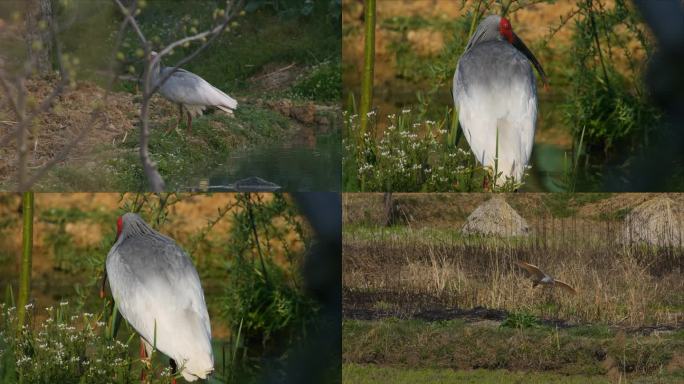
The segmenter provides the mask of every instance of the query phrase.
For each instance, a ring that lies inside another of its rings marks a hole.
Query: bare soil
[[[57,97],[52,109],[41,115],[34,121],[29,138],[29,151],[28,166],[30,170],[38,169],[57,156],[64,147],[69,143],[83,130],[89,130],[88,134],[72,149],[64,163],[79,163],[86,167],[93,161],[98,148],[102,148],[102,143],[112,143],[132,130],[138,109],[134,102],[134,96],[128,93],[116,92],[110,94],[102,114],[93,121],[92,112],[103,103],[105,91],[100,87],[90,82],[81,82],[76,87],[67,89],[62,95]],[[0,183],[4,184],[16,177],[16,144],[13,139],[4,148],[0,148]],[[51,93],[57,84],[56,80],[35,79],[28,81],[26,86],[30,100],[40,103]],[[0,116],[12,116],[4,94],[0,94]],[[0,124],[0,137],[8,135],[15,126],[13,121],[7,120],[5,124]]]
[[[376,6],[376,46],[375,77],[376,85],[391,82],[396,76],[395,68],[396,64],[394,53],[389,46],[397,38],[398,32],[384,30],[381,26],[383,20],[399,16],[420,16],[426,19],[436,18],[453,20],[462,16],[473,4],[474,0],[465,0],[466,7],[461,7],[461,1],[439,0],[380,0]],[[543,3],[528,6],[508,16],[514,30],[528,45],[548,37],[550,29],[559,24],[559,18],[568,16],[577,8],[575,0],[559,0],[552,4]],[[343,5],[343,22],[344,28],[353,32],[343,35],[342,54],[345,65],[358,70],[345,71],[344,84],[356,84],[359,74],[357,73],[363,64],[363,36],[362,32],[363,10],[363,2],[356,0],[344,0]],[[443,36],[441,32],[425,28],[413,31],[409,39],[413,49],[427,56],[440,51],[447,36]],[[566,27],[557,32],[549,42],[549,49],[563,49],[568,46],[572,37],[572,29]],[[632,52],[636,58],[644,57],[645,52],[638,50],[639,46],[637,42],[631,42]],[[618,68],[627,68],[627,58],[619,58]],[[613,0],[602,1],[608,10],[615,6]]]

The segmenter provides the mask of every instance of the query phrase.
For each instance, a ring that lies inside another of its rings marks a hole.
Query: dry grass
[[[345,307],[371,306],[380,301],[387,303],[400,316],[409,316],[415,312],[436,308],[494,308],[516,313],[529,313],[545,319],[560,319],[568,323],[601,323],[623,327],[666,326],[681,327],[684,323],[684,281],[682,277],[682,249],[620,244],[621,218],[603,219],[569,217],[555,220],[547,215],[530,216],[530,211],[537,208],[529,205],[526,211],[519,211],[528,221],[533,230],[528,238],[494,238],[466,237],[459,234],[457,226],[438,228],[423,227],[418,221],[409,226],[389,228],[348,225],[343,238],[343,279]],[[516,260],[529,261],[553,276],[570,284],[579,291],[574,296],[562,290],[541,287],[534,288],[523,270],[512,264]],[[431,210],[438,210],[439,203],[423,201],[433,206]],[[618,205],[617,210],[626,208]]]

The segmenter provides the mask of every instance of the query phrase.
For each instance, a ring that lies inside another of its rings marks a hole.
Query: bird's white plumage
[[[112,293],[121,314],[145,340],[149,344],[154,344],[159,351],[175,360],[185,379],[191,381],[206,377],[213,369],[213,355],[211,347],[211,331],[209,318],[198,274],[185,253],[169,238],[155,232],[154,237],[147,234],[140,236],[120,236],[107,256],[106,267]]]
[[[160,86],[159,91],[162,96],[171,101],[182,105],[193,116],[201,115],[204,109],[208,106],[212,106],[218,108],[227,113],[232,115],[233,111],[238,107],[238,102],[219,89],[215,87],[199,76],[188,71],[179,68],[171,74],[169,78]],[[157,84],[169,74],[173,68],[166,67],[160,69],[160,64],[158,61],[155,66],[151,69],[152,83]],[[152,56],[157,56],[154,52]]]
[[[510,36],[506,40],[501,29],[508,22],[495,14],[482,20],[477,29],[470,39],[465,51],[459,60],[453,79],[453,91],[454,103],[459,115],[459,121],[465,136],[476,158],[482,165],[498,172],[502,176],[495,179],[498,184],[510,178],[517,182],[521,181],[532,152],[537,112],[536,82],[530,61],[534,63],[544,80],[546,76],[537,61],[521,40],[509,30]]]
[[[457,68],[454,78],[455,101],[464,135],[477,159],[483,166],[495,168],[495,158],[498,153],[497,171],[502,173],[502,177],[496,180],[500,182],[511,176],[518,182],[522,179],[526,166],[529,162],[533,144],[537,111],[537,98],[532,69],[523,56],[521,64],[528,67],[528,76],[505,79],[501,76],[491,75],[501,79],[493,87],[491,82],[475,80],[466,85]],[[498,152],[497,149],[497,132],[498,134]]]

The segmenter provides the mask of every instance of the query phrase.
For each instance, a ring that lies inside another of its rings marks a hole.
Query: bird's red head
[[[117,238],[119,237],[122,231],[123,223],[122,216],[119,216],[117,220]]]
[[[502,17],[501,18],[499,25],[499,31],[502,37],[504,37],[509,43],[513,44],[514,40],[514,35],[510,22],[506,18]]]

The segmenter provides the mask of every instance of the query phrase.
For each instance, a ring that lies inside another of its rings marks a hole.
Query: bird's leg
[[[178,104],[179,112],[179,118],[175,127],[169,127],[166,132],[167,134],[171,132],[173,130],[178,128],[183,119],[183,108],[182,104]]]
[[[146,373],[145,375],[146,368],[149,368],[149,364],[150,362],[145,360],[148,358],[145,347],[144,342],[142,338],[140,338],[140,357],[146,367],[142,367],[144,368],[141,368],[141,372],[140,379],[142,383],[146,378]]]
[[[146,353],[145,347],[141,338],[140,343],[140,355],[141,359],[145,359],[147,358]]]
[[[188,133],[191,134],[192,132],[192,115],[189,111],[188,113]]]
[[[179,110],[179,118],[177,123],[176,128],[178,128],[183,119],[183,108],[182,104],[178,104]]]
[[[172,359],[169,359],[169,363],[171,367],[172,371],[172,375],[175,375],[177,372],[177,366],[176,362]],[[171,383],[174,384],[176,384],[176,380],[175,377],[172,377]]]

